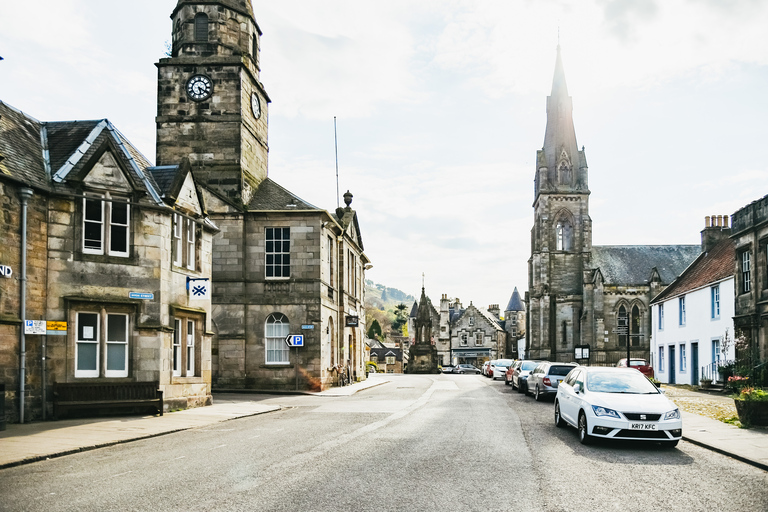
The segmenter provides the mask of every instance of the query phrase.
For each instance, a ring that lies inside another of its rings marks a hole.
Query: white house
[[[734,244],[729,237],[728,216],[720,217],[706,218],[706,226],[702,233],[702,254],[671,284],[651,301],[652,321],[651,357],[656,377],[660,382],[697,385],[702,378],[720,379],[716,368],[735,357],[733,320],[734,312]]]

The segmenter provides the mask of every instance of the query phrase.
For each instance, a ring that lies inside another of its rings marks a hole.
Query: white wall
[[[659,304],[654,304],[652,308],[652,325],[651,356],[656,378],[664,383],[690,384],[699,385],[694,381],[697,374],[701,379],[701,368],[712,363],[716,356],[713,352],[713,339],[722,340],[727,328],[729,337],[733,340],[734,334],[733,324],[734,306],[734,281],[733,277],[685,294],[686,318],[685,325],[679,325],[679,296],[673,297],[663,302],[664,312],[664,328],[659,330]],[[711,285],[719,285],[720,295],[720,316],[716,319],[711,318]],[[692,367],[692,346],[698,342],[698,374]],[[735,351],[732,343],[727,353],[719,355],[721,360],[734,360]],[[670,362],[670,347],[674,347],[674,373]],[[663,353],[663,365],[660,365],[660,347]],[[684,361],[681,361],[681,349],[685,351]]]

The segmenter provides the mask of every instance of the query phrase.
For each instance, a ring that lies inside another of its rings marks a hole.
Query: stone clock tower
[[[268,159],[267,135],[268,131],[267,108],[270,101],[259,79],[259,47],[261,32],[255,20],[250,0],[179,0],[171,16],[173,23],[171,56],[158,61],[157,166],[175,165],[188,157],[196,179],[226,203],[239,209],[248,205],[256,188],[267,177]]]
[[[572,99],[568,94],[562,62],[558,45],[551,95],[547,99],[547,122],[543,148],[537,151],[537,166],[535,178],[534,223],[531,235],[531,257],[529,261],[529,296],[526,301],[528,327],[527,331],[528,357],[555,360],[559,351],[569,356],[575,343],[579,345],[583,305],[583,272],[589,265],[592,247],[592,232],[588,201],[590,193],[588,186],[588,170],[584,149],[578,149],[572,115]]]

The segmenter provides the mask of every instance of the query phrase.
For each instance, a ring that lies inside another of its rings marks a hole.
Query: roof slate
[[[3,158],[0,162],[0,173],[14,178],[29,185],[49,188],[48,179],[46,175],[41,138],[42,123],[5,103],[0,100],[0,154]]]
[[[89,120],[85,121],[49,122],[45,123],[47,134],[50,159],[52,172],[54,173],[62,167],[93,130],[102,120]]]
[[[269,178],[265,178],[259,185],[248,206],[248,210],[294,211],[320,211],[320,209],[298,197]]]
[[[505,311],[524,311],[525,309],[520,295],[516,287],[515,287],[514,291],[506,308]]]
[[[642,285],[647,284],[653,268],[657,269],[663,283],[670,283],[686,269],[702,251],[700,245],[645,245],[641,246],[593,246],[590,267],[594,269],[599,268],[607,284],[622,285]]]
[[[651,303],[656,303],[721,281],[734,275],[735,249],[735,241],[729,238],[720,241],[707,253],[702,253],[676,280],[654,299]]]

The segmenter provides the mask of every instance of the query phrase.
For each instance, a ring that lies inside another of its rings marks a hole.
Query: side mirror
[[[574,393],[579,394],[581,390],[581,385],[577,383],[577,384],[574,385],[573,388]]]

